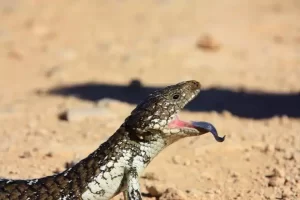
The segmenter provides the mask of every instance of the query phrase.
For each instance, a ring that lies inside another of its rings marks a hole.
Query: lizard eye
[[[173,99],[175,100],[179,98],[179,94],[175,94],[174,96],[173,94]]]

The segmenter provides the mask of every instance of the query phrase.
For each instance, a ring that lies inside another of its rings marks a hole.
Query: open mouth
[[[193,121],[189,122],[183,121],[179,119],[178,115],[176,115],[174,119],[170,122],[168,126],[171,128],[193,128],[197,130],[201,133],[204,134],[208,132],[212,133],[216,141],[221,142],[222,142],[225,140],[225,136],[221,137],[219,136],[217,131],[215,127],[210,123],[201,121]]]

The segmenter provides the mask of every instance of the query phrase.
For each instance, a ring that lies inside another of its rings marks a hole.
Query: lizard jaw
[[[210,123],[201,121],[193,121],[189,122],[183,121],[179,119],[178,115],[175,115],[174,119],[168,124],[168,127],[171,128],[191,128],[195,129],[201,133],[204,134],[210,132],[214,136],[215,140],[219,142],[223,142],[225,140],[225,136],[221,137],[219,136],[217,131],[215,127]]]
[[[174,118],[168,125],[169,128],[184,128],[186,127],[193,128],[193,125],[189,122],[183,121],[179,119],[178,114],[176,114]]]

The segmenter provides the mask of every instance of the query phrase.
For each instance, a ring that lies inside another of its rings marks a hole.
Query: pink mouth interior
[[[207,122],[198,122],[200,121],[194,122],[186,122],[179,119],[177,115],[176,115],[172,121],[168,124],[169,128],[182,128],[187,127],[194,128],[200,131],[200,133],[205,134],[203,133],[211,132],[213,135],[216,141],[221,142],[222,142],[225,140],[225,136],[221,137],[219,137],[217,131],[213,125]]]
[[[176,128],[189,127],[194,127],[191,123],[180,120],[178,116],[176,115],[175,119],[168,124],[168,125],[170,128],[174,128],[178,127]]]

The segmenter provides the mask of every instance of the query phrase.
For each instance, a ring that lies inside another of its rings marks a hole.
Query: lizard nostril
[[[200,82],[193,80],[192,79],[191,84],[192,88],[195,89],[201,89],[201,85]]]

